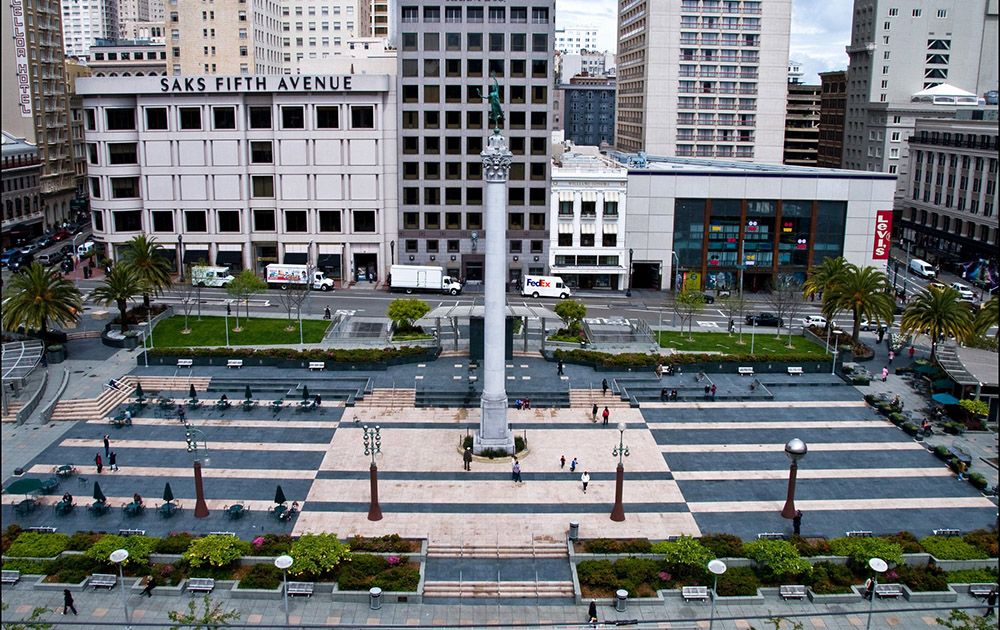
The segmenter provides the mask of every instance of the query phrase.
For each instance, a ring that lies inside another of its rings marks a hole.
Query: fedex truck
[[[565,284],[560,276],[537,276],[525,275],[523,281],[522,296],[530,296],[534,298],[545,297],[556,297],[562,299],[567,298],[571,296],[571,290]]]

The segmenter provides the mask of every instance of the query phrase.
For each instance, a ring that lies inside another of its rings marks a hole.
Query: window
[[[341,215],[340,211],[334,210],[320,210],[318,214],[319,216],[319,232],[342,232],[341,221]]]
[[[240,210],[217,210],[218,226],[219,232],[226,233],[236,233],[240,232]]]
[[[232,129],[236,129],[236,115],[234,107],[213,107],[213,128],[217,130]]]
[[[418,252],[418,241],[415,239],[406,239],[404,242],[404,251],[408,253],[414,253]]]
[[[580,236],[580,245],[583,247],[595,247],[595,234],[591,233],[582,233]]]
[[[251,129],[271,129],[271,108],[266,106],[251,106],[249,109],[249,121]]]
[[[922,13],[922,9],[916,8],[915,7],[912,11],[912,17],[917,18],[917,17],[921,17]]]
[[[89,177],[90,184],[90,188],[91,196],[95,198],[101,198],[101,181],[99,177]]]
[[[426,252],[431,253],[439,253],[439,241],[436,239],[425,240],[425,246]]]
[[[301,106],[281,106],[282,124],[282,129],[304,129],[304,108]]]
[[[113,212],[114,228],[116,232],[137,232],[142,231],[141,210],[129,210],[125,211],[117,211]]]
[[[173,211],[165,210],[151,212],[152,220],[152,232],[160,232],[169,233],[174,231],[174,220]]]
[[[115,165],[122,164],[137,164],[137,143],[108,143],[109,164]]]
[[[548,43],[547,34],[543,33],[537,33],[532,35],[532,52],[548,52]]]
[[[483,47],[483,33],[471,33],[467,33],[467,42],[466,49],[469,51],[482,51]]]
[[[270,209],[255,209],[253,212],[253,222],[255,231],[266,232],[272,232],[276,231],[275,216],[275,211]]]
[[[539,240],[531,240],[530,243],[530,253],[543,253],[543,241]]]
[[[376,218],[374,210],[356,210],[352,212],[353,218],[353,231],[357,233],[361,232],[372,233],[376,232]]]
[[[250,141],[250,160],[251,164],[269,164],[273,163],[273,150],[271,141]]]
[[[107,131],[123,130],[135,130],[135,110],[131,108],[107,108],[106,113]]]
[[[267,175],[256,175],[251,177],[252,187],[251,196],[255,198],[274,198],[274,187],[273,176]]]
[[[182,107],[178,109],[179,113],[180,128],[183,130],[199,130],[202,128],[201,115],[201,111],[200,107]]]
[[[508,230],[524,230],[524,213],[510,213],[508,216]]]
[[[602,237],[602,247],[617,247],[617,233],[604,233]]]
[[[458,240],[447,240],[447,251],[451,253],[455,253],[460,252],[460,244]]]
[[[889,7],[888,12],[889,17],[893,17],[898,16],[899,10],[898,8],[890,8]]]
[[[572,246],[573,242],[573,233],[559,233],[558,236],[558,240],[557,244],[560,246]]]
[[[351,106],[351,129],[375,129],[374,118],[374,106]]]
[[[424,212],[424,228],[431,230],[440,230],[440,213],[436,212]]]
[[[168,126],[167,109],[164,107],[150,107],[145,108],[146,126],[146,130],[167,130]]]
[[[284,212],[285,224],[285,231],[292,233],[299,233],[307,231],[307,210],[287,210]]]
[[[140,196],[139,177],[110,177],[112,199],[139,198]]]
[[[423,39],[424,51],[438,51],[440,48],[439,37],[439,33],[435,32],[426,32]]]
[[[489,52],[503,52],[505,49],[505,33],[489,33]]]
[[[937,12],[937,18],[946,18],[948,13],[947,9],[938,9]]]
[[[188,210],[184,212],[185,217],[186,231],[191,232],[207,232],[207,226],[206,211],[202,210]]]

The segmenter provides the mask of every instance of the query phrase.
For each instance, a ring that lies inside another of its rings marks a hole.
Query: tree
[[[746,300],[738,294],[734,294],[725,298],[721,303],[724,311],[727,317],[734,325],[728,328],[731,336],[738,320],[739,323],[740,339],[739,343],[742,344],[742,329],[746,304]]]
[[[227,287],[227,291],[237,302],[237,324],[234,331],[239,332],[240,330],[238,319],[238,306],[240,301],[243,301],[246,307],[246,318],[249,319],[249,301],[254,296],[267,290],[267,284],[255,274],[252,270],[244,269],[234,279]]]
[[[100,285],[91,292],[90,300],[107,306],[118,305],[122,334],[128,330],[126,315],[128,301],[142,294],[142,284],[135,269],[128,264],[119,264],[113,266]]]
[[[52,628],[54,624],[43,622],[38,619],[44,614],[50,612],[50,609],[43,607],[34,607],[28,618],[15,621],[4,620],[2,626],[2,630],[48,630]],[[10,605],[3,601],[2,606],[2,610],[6,612]]]
[[[305,300],[308,298],[310,290],[309,284],[290,284],[287,289],[280,291],[278,295],[278,301],[285,309],[289,323],[285,330],[289,331],[295,330],[292,321],[292,314],[293,310],[301,308]]]
[[[950,287],[932,287],[919,291],[909,302],[901,318],[900,325],[902,334],[916,334],[927,333],[931,338],[931,358],[935,358],[938,340],[943,335],[949,335],[961,339],[969,338],[973,330],[973,318],[968,308],[959,301],[959,293]]]
[[[852,339],[857,340],[859,335],[862,317],[887,324],[892,322],[895,308],[895,301],[890,292],[890,286],[884,273],[870,266],[860,267],[849,263],[842,278],[830,288],[824,298],[824,306],[828,296],[832,302],[835,311],[851,311],[853,315]]]
[[[982,307],[975,319],[975,330],[977,335],[982,337],[986,335],[991,327],[998,327],[996,335],[1000,340],[1000,310],[998,310],[998,295],[993,295]]]
[[[789,338],[788,344],[791,348],[791,339],[792,321],[801,305],[801,284],[794,276],[787,274],[781,274],[778,278],[774,289],[768,297],[768,304],[773,309],[780,320],[786,320]],[[780,326],[777,330],[776,338],[780,338]]]
[[[813,268],[802,286],[803,296],[817,295],[821,298],[822,312],[825,318],[831,323],[838,310],[831,300],[829,293],[831,289],[842,281],[847,272],[848,262],[842,257],[824,259],[821,263]]]
[[[430,311],[430,307],[425,301],[418,299],[395,299],[389,305],[386,313],[390,320],[392,320],[396,331],[404,331],[413,328],[414,323],[425,315]]]
[[[586,316],[587,308],[581,302],[574,300],[564,300],[555,306],[553,310],[559,316],[568,332],[572,335],[578,334],[582,326],[582,321]]]
[[[200,299],[196,297],[196,293],[200,293],[194,285],[184,285],[181,291],[181,307],[184,313],[185,320],[184,327],[181,332],[183,334],[189,334],[191,330],[189,326],[189,317],[196,303],[200,303]]]
[[[227,625],[229,621],[237,621],[240,617],[240,613],[234,609],[224,611],[222,602],[214,602],[207,593],[203,598],[203,610],[197,612],[194,598],[188,601],[188,612],[178,611],[168,611],[168,619],[179,625],[171,626],[171,630],[216,630],[222,626]]]
[[[133,238],[125,244],[121,251],[121,262],[134,268],[139,278],[143,288],[143,305],[148,314],[150,306],[150,294],[159,295],[167,288],[173,284],[170,276],[171,266],[169,261],[162,253],[162,248],[156,241],[155,237],[148,237],[143,234]]]
[[[684,289],[675,297],[674,311],[681,319],[683,329],[684,320],[688,321],[689,329],[689,340],[693,339],[693,317],[705,309],[705,296],[698,290],[689,287]]]
[[[76,322],[82,309],[82,296],[73,283],[54,271],[47,270],[40,264],[35,262],[21,272],[13,274],[7,285],[7,289],[2,299],[2,324],[4,330],[16,331],[22,326],[27,330],[37,330],[44,340],[50,321],[61,325]]]
[[[947,619],[940,618],[936,618],[935,622],[941,626],[950,630],[996,630],[996,623],[995,619],[983,617],[978,615],[973,616],[964,610],[952,609]]]

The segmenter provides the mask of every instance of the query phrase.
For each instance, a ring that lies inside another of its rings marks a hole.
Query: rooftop
[[[892,174],[853,170],[747,162],[710,159],[651,156],[641,153],[636,154],[615,152],[609,152],[609,157],[628,167],[630,173],[643,172],[711,173],[745,175],[761,174],[766,175],[800,176],[877,179],[893,180],[897,177]]]
[[[28,142],[23,138],[17,137],[5,131],[0,133],[2,138],[2,155],[33,154],[37,154],[37,146]]]

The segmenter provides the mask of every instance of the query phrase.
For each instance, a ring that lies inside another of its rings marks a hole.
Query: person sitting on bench
[[[72,504],[73,500],[73,496],[68,491],[63,494],[62,501],[66,504]]]
[[[141,506],[143,505],[143,500],[140,494],[136,493],[133,496],[133,501],[136,505]]]

